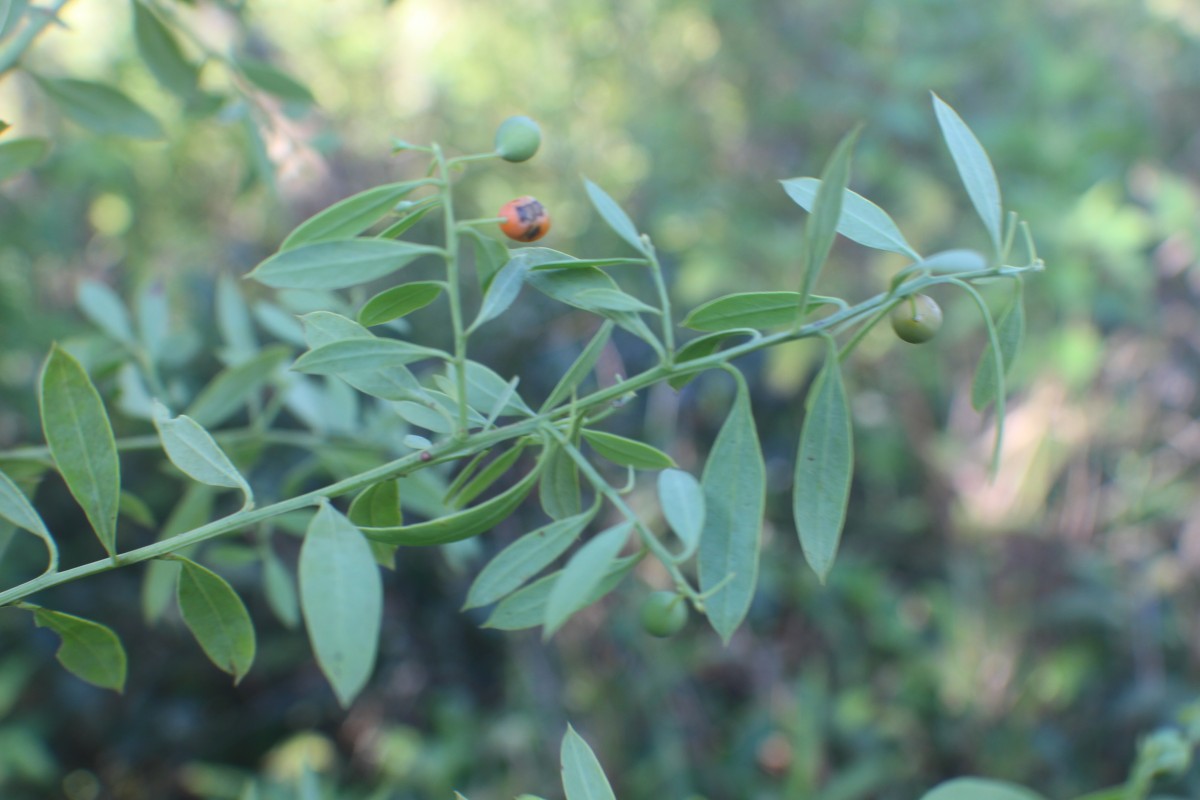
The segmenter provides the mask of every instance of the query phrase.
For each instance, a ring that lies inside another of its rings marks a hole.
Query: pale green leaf
[[[544,622],[544,636],[550,636],[562,626],[570,616],[586,605],[587,599],[608,573],[633,529],[632,522],[623,522],[595,535],[576,551],[563,570],[547,597]]]
[[[558,571],[548,575],[511,594],[500,602],[486,621],[484,627],[506,630],[518,630],[536,627],[544,622],[546,605],[549,595],[562,573]],[[641,554],[633,554],[614,561],[601,581],[578,607],[582,608],[598,600],[616,587],[639,562]]]
[[[591,202],[608,226],[623,239],[639,252],[646,253],[646,247],[632,221],[620,206],[600,187],[584,177],[585,188]]]
[[[542,412],[553,408],[568,398],[591,373],[610,338],[613,326],[612,321],[606,320],[584,349],[560,379],[542,406]]]
[[[668,524],[684,545],[676,560],[683,561],[691,557],[699,545],[705,521],[705,505],[703,489],[700,484],[690,473],[677,469],[665,469],[660,473],[657,485],[660,506]]]
[[[869,200],[846,188],[843,196],[841,214],[836,231],[849,239],[870,248],[907,255],[915,260],[920,259],[920,254],[908,243],[896,224],[884,210]],[[812,212],[821,181],[815,178],[805,177],[780,181],[790,198],[807,211]]]
[[[567,800],[616,800],[615,795],[596,756],[587,743],[569,725],[561,746],[561,760],[562,780]]]
[[[4,181],[18,174],[40,162],[50,150],[50,142],[45,139],[28,137],[24,138],[14,139],[0,143],[0,181]]]
[[[798,325],[802,318],[799,312],[800,293],[787,291],[768,291],[732,294],[709,301],[692,310],[680,325],[702,331],[723,331],[748,328],[761,329]],[[816,296],[810,296],[805,315],[822,305],[838,303],[835,299]]]
[[[358,313],[358,322],[365,326],[379,325],[405,316],[430,304],[439,297],[443,290],[443,283],[436,281],[418,281],[390,288],[371,298]]]
[[[253,357],[221,372],[196,396],[185,413],[203,427],[215,428],[239,411],[273,379],[276,371],[292,354],[291,349],[283,344],[264,349]]]
[[[301,355],[293,364],[292,369],[301,373],[339,375],[370,370],[382,371],[429,358],[450,358],[447,354],[434,349],[395,339],[374,337],[346,339],[332,342],[315,348]]]
[[[464,609],[479,607],[493,603],[510,594],[564,553],[579,536],[596,513],[593,509],[551,523],[522,536],[497,554],[479,574],[469,590]]]
[[[799,307],[807,309],[808,299],[826,261],[836,235],[838,224],[841,218],[843,200],[849,178],[852,153],[859,132],[857,128],[842,138],[824,169],[814,202],[812,212],[805,226],[803,248],[804,274],[802,278]]]
[[[184,99],[189,99],[196,95],[199,69],[185,57],[173,33],[144,2],[137,0],[133,3],[134,11],[134,31],[136,44],[140,55],[154,76],[164,88]]]
[[[190,477],[205,484],[238,489],[243,492],[248,505],[253,502],[253,494],[248,484],[228,457],[208,432],[191,418],[185,415],[172,418],[168,409],[156,400],[154,406],[154,423],[164,450],[173,464]]]
[[[319,212],[302,223],[287,236],[280,247],[281,252],[307,244],[324,241],[351,238],[361,233],[384,217],[403,197],[415,189],[431,182],[428,178],[410,181],[380,185],[348,197]]]
[[[1025,317],[1022,286],[1016,281],[1013,298],[996,323],[996,331],[1002,358],[1003,372],[1007,375],[1019,351],[1024,337]],[[978,411],[983,411],[995,401],[998,388],[996,378],[995,355],[990,340],[976,369],[972,385],[971,401],[973,407]]]
[[[1001,242],[1002,209],[1000,191],[994,169],[982,145],[959,115],[937,95],[933,94],[935,113],[944,138],[971,201],[984,224],[995,247],[999,249]]]
[[[135,338],[129,312],[120,297],[106,284],[93,280],[80,281],[77,291],[77,302],[81,310],[88,319],[110,337],[128,346],[135,345]]]
[[[112,87],[89,81],[68,78],[60,79],[36,77],[38,85],[59,107],[65,115],[77,123],[99,134],[113,134],[142,139],[157,139],[162,137],[163,132],[157,120],[140,106]]]
[[[340,289],[367,283],[389,275],[423,255],[441,252],[436,247],[386,239],[343,239],[306,244],[277,253],[259,264],[247,277],[274,288],[319,289]]]
[[[0,470],[0,518],[41,538],[45,544],[48,554],[48,572],[53,572],[57,567],[58,555],[55,541],[40,516],[21,490],[4,472]]]
[[[117,635],[108,627],[79,617],[34,606],[33,612],[36,625],[50,629],[60,637],[61,643],[56,654],[58,661],[69,671],[81,679],[96,686],[123,692],[127,670],[127,660],[125,651]]]
[[[182,568],[178,578],[177,597],[182,618],[208,657],[217,667],[233,676],[236,684],[249,670],[255,657],[256,643],[254,629],[248,612],[243,602],[228,582],[214,572],[186,558],[179,558]]]
[[[671,457],[656,448],[642,442],[613,434],[584,428],[580,434],[599,455],[619,465],[645,470],[672,467],[676,464]]]
[[[307,105],[313,103],[314,99],[309,89],[298,81],[270,64],[259,60],[244,57],[236,60],[236,65],[250,82],[262,90],[283,100]]]
[[[976,778],[957,778],[944,783],[923,795],[921,800],[1044,800],[1041,795],[1018,785],[999,781]]]

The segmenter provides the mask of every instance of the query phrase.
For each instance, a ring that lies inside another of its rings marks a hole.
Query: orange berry
[[[523,196],[510,201],[501,207],[499,214],[505,220],[500,226],[505,235],[512,239],[525,242],[535,241],[543,237],[551,228],[551,220],[544,206],[532,196]]]

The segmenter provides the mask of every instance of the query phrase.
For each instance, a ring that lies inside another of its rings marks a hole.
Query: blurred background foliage
[[[23,60],[30,71],[113,83],[153,113],[166,131],[157,142],[94,135],[64,119],[20,70],[0,80],[0,115],[18,135],[49,135],[55,146],[42,164],[0,185],[0,448],[40,440],[31,386],[50,341],[89,335],[73,301],[80,279],[102,279],[126,297],[165,290],[172,310],[170,351],[193,390],[218,370],[212,304],[217,277],[244,275],[301,219],[338,198],[424,169],[411,155],[389,156],[392,137],[485,151],[500,119],[523,112],[542,123],[546,145],[532,163],[474,169],[460,192],[466,216],[486,216],[513,195],[536,194],[555,215],[548,246],[583,255],[620,254],[622,246],[589,211],[578,174],[601,183],[655,239],[682,309],[725,291],[795,287],[801,214],[774,181],[817,172],[842,132],[865,121],[851,185],[889,211],[921,252],[985,242],[937,135],[928,90],[952,102],[992,154],[1007,204],[1031,220],[1048,271],[1029,282],[1027,347],[1017,362],[1004,463],[994,482],[986,474],[991,421],[971,411],[968,387],[985,336],[969,301],[941,295],[947,322],[935,344],[913,349],[881,330],[867,338],[850,364],[859,456],[842,556],[825,588],[805,569],[791,526],[787,491],[803,396],[819,348],[804,342],[745,360],[772,483],[760,590],[748,623],[727,648],[697,623],[672,641],[651,641],[636,628],[636,602],[667,579],[653,570],[544,644],[536,634],[491,633],[457,610],[483,557],[519,532],[519,521],[452,553],[405,551],[388,579],[384,642],[373,684],[348,714],[338,710],[299,633],[275,622],[236,548],[210,555],[245,592],[260,628],[260,662],[236,689],[204,659],[176,618],[152,629],[140,620],[140,570],[123,570],[56,590],[54,607],[86,611],[120,631],[131,653],[131,678],[124,698],[85,686],[53,664],[54,639],[32,635],[24,618],[0,613],[0,784],[5,798],[236,798],[252,774],[286,798],[306,782],[339,797],[504,799],[524,790],[557,796],[557,744],[568,719],[591,741],[622,798],[910,798],[944,777],[970,772],[1027,783],[1057,797],[1120,781],[1141,733],[1172,718],[1200,689],[1200,503],[1196,499],[1200,268],[1200,7],[1189,0],[1001,0],[813,0],[483,3],[478,0],[274,0],[160,3],[189,32],[186,54],[230,53],[271,62],[312,92],[283,99],[240,84],[215,60],[200,73],[204,98],[186,104],[160,87],[136,53],[128,5],[74,0]],[[526,298],[479,343],[478,358],[544,395],[593,323]],[[622,422],[696,471],[728,405],[729,382],[717,376],[639,399]],[[840,242],[819,290],[856,300],[878,291],[902,262]],[[164,520],[179,498],[167,475],[138,478],[151,516]],[[37,545],[18,538],[0,563],[0,584],[11,585],[34,566]],[[59,531],[79,522],[60,485],[42,486],[38,498]],[[628,375],[646,355],[633,340],[618,339]],[[441,321],[432,312],[412,323],[436,339]],[[118,434],[147,433],[144,421],[118,418]],[[263,339],[287,326],[261,311]],[[95,558],[86,545],[66,546],[66,558]],[[1173,788],[1196,797],[1200,774]],[[632,499],[652,508],[650,484]]]

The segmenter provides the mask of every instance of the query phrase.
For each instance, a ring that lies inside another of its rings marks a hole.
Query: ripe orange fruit
[[[544,206],[532,196],[523,196],[505,203],[501,208],[498,215],[506,220],[500,226],[505,235],[512,239],[525,242],[535,241],[543,237],[551,228],[551,220]]]

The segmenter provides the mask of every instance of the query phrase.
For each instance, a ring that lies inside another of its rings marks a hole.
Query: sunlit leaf
[[[973,205],[984,224],[995,247],[1000,248],[1002,211],[1000,192],[994,169],[982,145],[958,114],[936,94],[932,94],[935,112],[944,139],[951,153],[957,169]]]
[[[646,253],[646,246],[642,241],[635,226],[632,221],[620,206],[601,188],[590,180],[584,178],[585,188],[591,202],[608,226],[623,239],[639,252]]]
[[[809,296],[826,261],[836,235],[838,224],[841,218],[843,200],[849,178],[852,153],[859,132],[857,128],[842,138],[824,169],[814,202],[812,212],[804,228],[804,274],[802,279],[800,307],[807,308]]]
[[[843,196],[841,215],[837,225],[837,232],[849,239],[870,248],[907,255],[915,260],[920,259],[920,254],[908,243],[896,224],[885,211],[869,200],[846,188]],[[821,181],[815,178],[805,177],[780,181],[790,198],[807,211],[812,212]]]
[[[436,358],[446,356],[440,351],[396,339],[374,338],[358,338],[335,341],[315,348],[301,355],[292,366],[294,371],[313,374],[332,374],[337,375],[374,369],[381,371],[429,358]]]
[[[181,570],[178,581],[177,597],[182,618],[208,657],[217,667],[233,676],[235,684],[240,681],[252,666],[256,649],[255,633],[249,614],[243,602],[228,582],[211,570],[185,558],[180,558]]]

